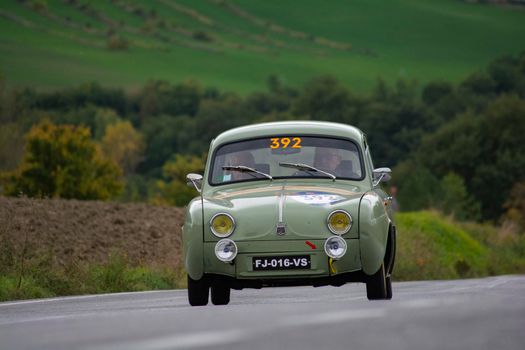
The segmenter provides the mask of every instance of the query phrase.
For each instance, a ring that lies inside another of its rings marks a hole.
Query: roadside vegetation
[[[8,254],[13,252],[4,246],[1,254],[5,254],[0,269],[0,301],[39,298],[72,295],[93,294],[166,289],[186,288],[186,282],[185,273],[180,269],[174,269],[170,267],[132,266],[123,253],[111,255],[106,263],[73,263],[62,266],[57,266],[53,262],[53,256],[45,253],[41,255],[32,253],[31,256],[13,257]],[[14,260],[5,262],[9,257]]]
[[[164,253],[176,263],[157,258],[144,259],[131,254],[136,252],[123,244],[111,242],[111,237],[115,235],[106,225],[99,225],[88,228],[94,233],[75,245],[91,247],[80,259],[63,240],[52,241],[53,232],[47,232],[41,225],[55,226],[55,232],[66,232],[76,221],[81,223],[84,218],[76,218],[72,213],[79,210],[85,211],[90,202],[74,203],[68,201],[3,198],[3,206],[15,200],[21,204],[15,211],[12,205],[9,212],[13,217],[12,223],[18,227],[0,227],[0,301],[72,295],[182,288],[186,288],[186,275],[181,266],[180,241],[172,242],[170,249],[171,253]],[[502,274],[525,273],[525,237],[511,227],[497,227],[488,223],[461,222],[435,211],[397,213],[398,235],[398,252],[394,277],[395,281],[470,278]],[[127,204],[119,210],[121,217],[132,217],[137,215],[134,209],[141,204]],[[58,205],[67,213],[67,219],[48,220]],[[138,234],[140,222],[134,230],[127,228],[128,240],[140,241],[144,236]],[[20,207],[33,207],[35,220],[28,222],[22,219],[26,212]],[[181,217],[177,221],[173,221],[170,226],[178,227],[182,224]],[[100,217],[109,216],[101,212]]]
[[[398,228],[398,241],[395,280],[419,280],[473,278],[493,275],[525,273],[525,236],[514,228],[506,226],[495,226],[488,223],[460,222],[449,216],[445,216],[437,211],[421,211],[415,212],[398,213],[396,217]]]

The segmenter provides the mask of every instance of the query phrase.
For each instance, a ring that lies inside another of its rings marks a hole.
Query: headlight
[[[214,215],[210,221],[210,227],[213,234],[218,237],[221,238],[230,236],[233,232],[235,228],[235,222],[232,216],[228,214],[224,213],[219,213]]]
[[[233,240],[228,239],[223,239],[218,242],[217,243],[215,247],[215,254],[218,259],[224,262],[230,262],[237,256],[237,247]]]
[[[352,217],[346,211],[342,210],[336,210],[331,213],[328,217],[327,223],[329,228],[331,232],[338,235],[342,235],[346,233],[351,229],[352,225]]]
[[[347,250],[347,246],[346,241],[342,238],[338,236],[332,236],[325,241],[324,249],[327,255],[332,258],[337,259],[341,258],[345,254]]]

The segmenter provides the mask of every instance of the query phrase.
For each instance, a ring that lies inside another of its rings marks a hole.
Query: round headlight
[[[219,213],[214,215],[210,221],[210,226],[212,233],[216,236],[221,238],[230,236],[233,232],[235,228],[235,222],[232,216],[228,214],[224,213]]]
[[[345,254],[347,250],[347,246],[346,241],[342,238],[338,236],[332,236],[325,241],[324,249],[327,255],[333,259],[337,259],[341,258]]]
[[[218,241],[215,246],[215,254],[218,259],[224,262],[230,262],[237,256],[237,247],[233,240],[228,239],[223,239],[219,241]]]
[[[352,225],[352,217],[346,211],[342,210],[336,210],[331,213],[328,217],[327,223],[329,228],[331,232],[338,235],[342,235],[346,233],[351,229]]]

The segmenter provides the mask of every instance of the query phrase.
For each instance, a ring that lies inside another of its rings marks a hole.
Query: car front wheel
[[[226,305],[229,303],[230,299],[230,288],[229,286],[224,284],[219,281],[215,282],[211,285],[211,299],[213,304],[216,305]]]
[[[188,276],[188,297],[190,305],[195,306],[203,306],[208,304],[210,286],[207,280],[204,275],[200,280],[194,280]]]
[[[387,282],[385,276],[385,271],[383,263],[377,272],[371,276],[369,276],[366,282],[367,298],[370,300],[376,300],[389,299],[387,290]]]

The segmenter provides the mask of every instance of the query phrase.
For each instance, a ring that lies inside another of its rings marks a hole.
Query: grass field
[[[12,1],[0,1],[0,70],[8,86],[29,86],[45,89],[75,85],[88,81],[133,89],[152,79],[163,79],[176,82],[193,78],[208,86],[245,93],[263,88],[267,77],[275,73],[290,85],[298,85],[312,77],[323,74],[332,74],[357,91],[370,89],[379,77],[391,82],[398,78],[416,79],[422,82],[438,79],[457,81],[502,54],[513,54],[525,49],[525,7],[509,7],[468,3],[458,0],[336,1],[291,0],[273,1],[226,0],[90,1]],[[112,40],[124,40],[127,50],[111,50],[107,47]]]

